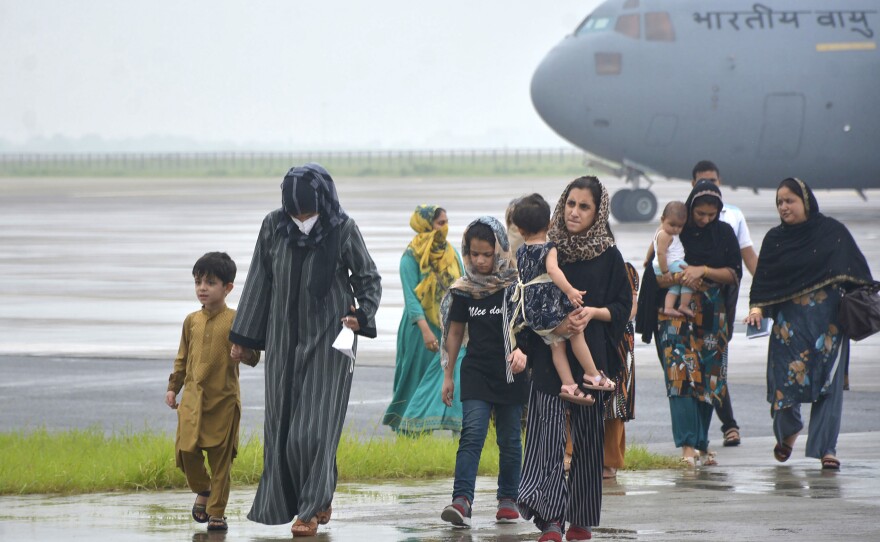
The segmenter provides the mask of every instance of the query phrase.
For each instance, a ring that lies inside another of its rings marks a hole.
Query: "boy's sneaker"
[[[441,514],[441,519],[448,522],[457,527],[471,527],[471,506],[468,500],[462,496],[454,498],[452,503],[444,508]]]
[[[498,501],[498,507],[496,515],[496,519],[497,523],[515,523],[520,517],[515,500],[510,498],[500,498]]]

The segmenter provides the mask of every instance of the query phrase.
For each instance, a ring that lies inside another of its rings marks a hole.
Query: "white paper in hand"
[[[354,333],[350,328],[343,326],[340,332],[331,346],[353,360],[355,359],[354,346],[355,337]]]

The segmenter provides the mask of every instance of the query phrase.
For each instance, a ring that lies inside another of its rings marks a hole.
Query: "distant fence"
[[[551,149],[461,149],[333,151],[263,152],[99,153],[0,153],[0,176],[239,176],[277,176],[284,173],[290,166],[310,162],[319,162],[336,175],[364,176],[379,175],[411,176],[422,175],[463,175],[576,174],[586,172],[587,154],[574,148]]]

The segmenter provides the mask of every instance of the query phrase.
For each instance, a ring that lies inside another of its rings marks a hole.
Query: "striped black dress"
[[[321,297],[313,294],[310,284],[324,273],[327,259],[318,257],[315,249],[292,246],[277,225],[286,217],[280,208],[269,214],[263,221],[231,333],[232,342],[265,351],[265,382],[264,469],[248,519],[265,524],[282,524],[292,521],[295,516],[308,520],[331,503],[337,482],[336,453],[347,408],[352,378],[352,362],[331,346],[341,327],[341,320],[356,301],[366,320],[361,325],[361,334],[375,336],[375,315],[381,295],[380,277],[355,222],[350,217],[338,226],[340,233],[332,245],[339,251],[329,291]]]
[[[518,504],[524,518],[532,520],[542,532],[550,522],[588,527],[599,525],[602,500],[602,472],[604,453],[604,392],[596,392],[596,405],[588,407],[570,404],[559,398],[561,382],[553,364],[549,347],[534,335],[526,337],[525,345],[531,366],[532,386],[529,401],[524,462],[519,491]],[[584,306],[608,308],[611,318],[610,323],[593,319],[583,332],[597,367],[608,374],[616,372],[620,363],[616,348],[623,335],[632,304],[632,293],[622,257],[617,248],[612,246],[596,258],[566,264],[561,267],[568,281],[579,290],[585,290]],[[566,441],[566,411],[570,413],[573,454],[570,473],[566,479],[563,464]],[[568,344],[567,351],[571,370],[576,382],[582,381],[583,371]]]

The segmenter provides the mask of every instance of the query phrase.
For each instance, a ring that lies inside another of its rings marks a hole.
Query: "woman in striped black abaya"
[[[264,469],[248,519],[265,524],[284,524],[298,516],[290,530],[294,536],[314,536],[319,524],[328,523],[337,480],[336,453],[347,408],[352,379],[353,361],[331,346],[344,324],[361,336],[376,337],[375,317],[381,294],[380,277],[355,222],[341,209],[332,178],[324,168],[314,163],[290,169],[282,182],[282,206],[264,218],[230,336],[234,354],[245,355],[251,350],[265,350],[265,378]]]
[[[603,397],[598,396],[594,406],[583,406],[566,402],[559,398],[561,382],[553,365],[549,347],[532,335],[527,346],[532,375],[524,464],[520,486],[518,504],[523,517],[533,520],[541,531],[540,542],[560,541],[568,523],[567,540],[588,540],[591,536],[591,528],[599,524],[602,496],[603,447],[604,442]],[[622,256],[617,248],[608,224],[609,203],[607,191],[596,177],[581,177],[568,184],[556,207],[547,237],[556,244],[560,266],[567,279],[576,289],[585,291],[583,307],[575,310],[561,326],[564,332],[583,332],[595,363],[600,370],[616,375],[620,361],[616,348],[623,335],[632,305],[632,292]],[[568,346],[569,363],[576,382],[583,382],[583,370]],[[573,443],[570,469],[567,475],[564,464],[569,434]]]

